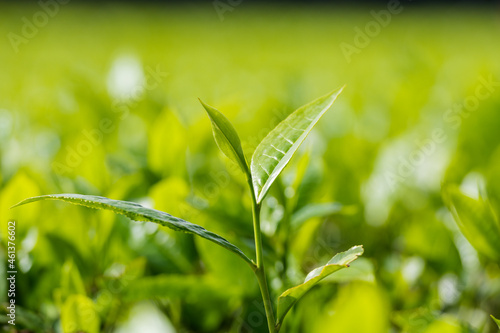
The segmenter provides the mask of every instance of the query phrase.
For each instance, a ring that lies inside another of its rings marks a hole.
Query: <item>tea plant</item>
[[[444,199],[452,214],[459,228],[462,233],[479,253],[492,260],[496,261],[500,259],[500,222],[492,204],[487,198],[481,197],[476,200],[462,193],[458,187],[454,185],[448,185],[444,190]]]
[[[232,252],[247,263],[256,276],[260,288],[268,324],[269,332],[279,332],[287,313],[310,289],[327,276],[347,266],[364,252],[362,246],[355,246],[344,252],[338,253],[324,265],[311,271],[302,283],[285,291],[278,297],[276,310],[274,309],[267,283],[263,254],[262,235],[260,221],[262,203],[270,188],[314,126],[327,110],[331,107],[343,88],[319,98],[295,111],[280,123],[263,139],[254,152],[249,165],[245,157],[238,134],[228,119],[219,111],[201,101],[211,121],[215,141],[222,152],[240,167],[246,177],[252,200],[252,205],[255,251],[255,260],[250,259],[243,251],[222,237],[200,226],[158,210],[147,208],[132,202],[114,200],[99,196],[72,194],[63,194],[47,195],[29,198],[19,203],[13,207],[41,200],[59,200],[92,208],[108,210],[124,215],[135,221],[150,221],[174,230],[194,234],[215,243]]]
[[[500,258],[500,220],[492,204],[488,198],[482,195],[478,199],[474,199],[462,193],[457,185],[448,185],[444,190],[443,195],[446,203],[462,233],[476,250],[482,255],[489,260],[497,263]],[[491,317],[500,328],[500,321],[491,314]]]

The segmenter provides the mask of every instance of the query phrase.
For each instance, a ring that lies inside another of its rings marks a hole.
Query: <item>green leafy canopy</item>
[[[257,264],[253,263],[240,249],[220,236],[197,225],[161,211],[144,207],[136,203],[111,199],[94,195],[64,194],[47,195],[29,198],[12,207],[43,200],[58,200],[95,209],[109,210],[137,221],[150,221],[175,230],[190,233],[211,241],[234,253],[247,262],[257,275],[265,303],[270,300],[267,289],[264,268],[259,264],[262,254],[259,225],[259,206],[273,183],[323,114],[331,107],[343,88],[341,88],[297,109],[271,131],[256,148],[249,167],[243,152],[240,138],[230,121],[220,112],[200,100],[211,121],[214,138],[221,151],[234,162],[238,164],[246,175],[253,198],[254,216],[254,224],[256,240]],[[355,246],[345,252],[337,254],[325,265],[310,272],[303,283],[284,292],[278,299],[277,320],[275,324],[272,308],[265,307],[270,331],[278,332],[286,315],[293,305],[318,282],[333,273],[345,267],[363,253],[363,246]],[[308,210],[301,211],[294,219],[294,224],[299,224],[313,216],[337,213],[342,207],[335,203],[312,207]],[[74,312],[79,306],[89,308],[91,304],[83,295],[74,295],[80,298],[68,298],[64,306],[63,325],[74,320]],[[78,325],[95,332],[96,322],[82,322]]]

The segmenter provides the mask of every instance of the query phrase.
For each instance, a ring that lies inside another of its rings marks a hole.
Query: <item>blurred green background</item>
[[[213,140],[210,123],[197,97],[220,109],[239,131],[247,158],[267,132],[298,107],[347,83],[343,94],[315,128],[265,201],[263,225],[266,261],[273,297],[302,280],[309,270],[326,262],[333,254],[363,243],[366,253],[355,264],[312,290],[287,317],[283,332],[496,332],[490,313],[500,317],[500,259],[477,252],[460,231],[442,200],[442,184],[455,184],[473,198],[483,191],[500,194],[500,7],[418,7],[402,1],[399,12],[380,17],[387,4],[355,7],[287,5],[259,5],[243,2],[218,9],[213,3],[168,6],[120,4],[87,5],[61,2],[55,6],[2,4],[0,15],[0,181],[1,259],[5,263],[7,220],[16,220],[17,266],[17,329],[29,332],[62,332],[65,318],[84,313],[88,332],[267,332],[259,291],[253,274],[238,258],[213,244],[148,223],[138,223],[107,213],[51,202],[9,210],[12,205],[29,196],[54,193],[92,194],[137,202],[180,217],[223,235],[253,258],[251,203],[243,175],[219,152]],[[6,263],[0,264],[0,302],[7,303]],[[291,218],[293,227],[284,235],[275,231],[282,220]],[[3,331],[16,332],[8,324]]]

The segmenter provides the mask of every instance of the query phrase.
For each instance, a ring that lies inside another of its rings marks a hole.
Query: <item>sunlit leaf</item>
[[[234,162],[239,165],[244,173],[248,173],[248,167],[242,148],[240,139],[235,129],[228,119],[220,112],[216,109],[206,104],[200,100],[201,103],[205,109],[212,123],[213,134],[216,142],[221,151],[230,159]]]
[[[493,259],[500,258],[500,225],[495,215],[488,202],[483,199],[476,200],[465,195],[455,186],[450,186],[446,189],[445,198],[459,228],[470,243],[481,253]]]
[[[349,269],[337,271],[336,273],[329,276],[323,281],[327,282],[333,282],[344,283],[354,281],[358,281],[375,282],[374,266],[370,259],[365,258],[361,257],[351,263]]]
[[[207,230],[200,226],[186,221],[161,211],[144,207],[136,203],[109,199],[104,197],[90,195],[68,194],[57,194],[55,195],[47,195],[30,198],[22,201],[13,207],[41,200],[59,200],[96,209],[110,210],[118,214],[124,215],[133,220],[138,221],[147,221],[154,222],[174,230],[194,234],[211,241],[231,251],[239,256],[251,265],[252,261],[238,248],[220,236]]]
[[[321,117],[332,105],[343,88],[319,98],[312,102],[296,110],[280,123],[263,139],[254,152],[251,163],[251,172],[254,190],[255,195],[258,203],[262,201],[267,192],[274,181],[288,163],[295,152]]]
[[[349,264],[361,255],[364,251],[362,246],[354,246],[348,250],[337,254],[325,265],[317,268],[310,272],[305,279],[304,283],[289,289],[282,293],[278,298],[277,321],[277,325],[280,326],[284,318],[293,305],[313,287],[324,278],[337,271],[344,268],[349,267]]]
[[[78,332],[97,333],[100,331],[100,320],[95,308],[95,306],[91,299],[83,295],[71,295],[64,304],[61,311],[61,320],[62,328],[64,333],[74,333]]]

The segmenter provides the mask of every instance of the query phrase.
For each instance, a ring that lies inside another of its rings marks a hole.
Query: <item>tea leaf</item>
[[[254,191],[258,203],[260,203],[268,191],[274,181],[288,163],[295,152],[321,117],[332,105],[343,89],[343,88],[319,98],[308,104],[303,106],[295,111],[280,123],[263,139],[254,152],[251,162],[251,172]]]
[[[470,243],[481,253],[493,259],[500,258],[500,225],[495,215],[488,202],[483,199],[476,200],[465,195],[461,192],[457,186],[448,186],[445,192],[445,200],[449,208],[453,215],[455,220],[461,231]]]
[[[144,207],[136,203],[109,199],[104,197],[90,195],[68,194],[57,194],[55,195],[47,195],[29,198],[24,200],[12,207],[12,208],[29,203],[42,200],[59,200],[96,209],[110,210],[118,214],[124,215],[133,220],[138,221],[147,221],[154,222],[174,230],[194,234],[211,241],[231,251],[236,254],[252,266],[252,261],[237,247],[215,233],[208,231],[202,227],[171,215],[161,211]]]
[[[354,246],[348,250],[337,254],[325,265],[317,268],[310,272],[303,283],[287,290],[280,295],[278,299],[277,318],[277,326],[280,327],[286,315],[293,305],[313,287],[324,278],[337,271],[344,268],[349,267],[349,264],[361,255],[364,251],[362,246]]]
[[[490,315],[493,320],[494,320],[500,330],[500,320],[496,318],[492,315]]]
[[[248,167],[241,145],[240,139],[236,131],[228,119],[219,111],[200,100],[208,115],[211,120],[214,138],[219,148],[227,157],[240,166],[242,170],[245,174],[249,174]]]

